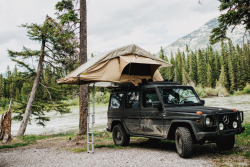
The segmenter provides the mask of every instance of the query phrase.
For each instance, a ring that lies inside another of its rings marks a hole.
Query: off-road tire
[[[216,143],[217,147],[221,149],[222,150],[230,150],[234,147],[235,139],[235,135],[229,135],[227,136],[222,136],[217,139]]]
[[[179,154],[179,156],[183,158],[187,158],[191,157],[193,149],[193,142],[191,134],[189,129],[185,127],[179,127],[176,129],[175,136],[175,141],[177,153]]]
[[[112,137],[113,135],[113,140],[115,144],[115,145],[120,146],[126,146],[128,145],[130,141],[130,137],[126,132],[122,125],[121,124],[117,124],[117,126],[116,124],[113,130]]]

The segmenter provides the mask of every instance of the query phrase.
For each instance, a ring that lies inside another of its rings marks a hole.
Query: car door
[[[141,122],[140,127],[142,134],[146,135],[161,136],[163,135],[163,127],[162,112],[157,108],[153,108],[152,103],[152,102],[157,101],[159,101],[158,96],[154,88],[149,90],[143,90],[142,93],[142,99],[141,118]]]
[[[130,132],[130,133],[134,134],[138,134],[140,127],[139,129],[140,123],[140,106],[139,95],[139,91],[127,91],[126,94],[125,98],[124,115],[124,121],[127,128]]]
[[[107,116],[108,114],[108,122],[110,128],[111,126],[112,121],[117,120],[121,120],[123,115],[123,98],[124,94],[121,92],[115,92],[117,93],[113,93],[110,95],[110,99],[108,111]]]

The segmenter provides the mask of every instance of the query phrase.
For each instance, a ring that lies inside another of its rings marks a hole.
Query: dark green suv
[[[108,116],[107,130],[113,133],[113,140],[116,145],[124,146],[129,144],[130,136],[144,137],[158,139],[166,139],[175,140],[177,152],[183,158],[189,157],[192,155],[193,145],[197,143],[202,144],[206,141],[210,141],[216,143],[219,148],[226,150],[233,148],[235,140],[235,134],[243,133],[244,129],[241,125],[243,121],[243,112],[232,109],[209,107],[204,106],[205,101],[200,99],[193,88],[194,87],[181,85],[173,82],[145,82],[136,87],[132,85],[126,85],[115,88],[112,89],[109,103]]]

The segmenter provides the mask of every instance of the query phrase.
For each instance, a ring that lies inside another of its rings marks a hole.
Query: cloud
[[[211,19],[219,15],[218,7],[220,3],[216,0],[201,0],[202,4],[200,5],[197,0],[174,0],[176,1],[158,0],[153,1],[151,0],[110,0],[106,1],[102,0],[87,0],[87,13],[88,43],[88,54],[95,53],[100,53],[129,44],[134,43],[147,50],[153,53],[158,52],[161,46],[165,47],[166,45],[171,43],[181,37],[197,29]],[[21,24],[30,23],[42,23],[47,15],[54,16],[54,6],[58,0],[10,0],[6,1],[0,1],[0,13],[1,17],[0,36],[0,58],[4,57],[5,61],[9,63],[8,56],[6,50],[15,48],[20,49],[24,46],[31,46],[37,48],[40,44],[30,41],[26,35],[26,30],[17,26]],[[1,70],[6,64],[0,62]]]

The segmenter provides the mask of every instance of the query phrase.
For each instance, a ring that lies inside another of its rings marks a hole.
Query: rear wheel
[[[216,143],[217,147],[223,150],[229,150],[233,148],[234,147],[235,139],[235,135],[230,135],[228,136],[222,136],[217,139]]]
[[[179,127],[176,129],[175,136],[175,142],[177,151],[180,157],[185,158],[191,157],[193,148],[193,142],[191,134],[189,129],[185,127]]]
[[[124,146],[128,145],[130,140],[130,136],[127,134],[125,130],[121,124],[117,124],[117,126],[116,124],[113,130],[112,137],[113,135],[113,140],[115,144],[115,145],[120,146]]]

